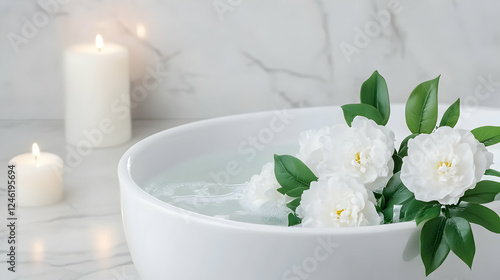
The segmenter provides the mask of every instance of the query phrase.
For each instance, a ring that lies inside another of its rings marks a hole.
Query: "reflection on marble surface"
[[[0,260],[0,279],[13,280],[35,279],[39,280],[48,279],[139,280],[132,264],[122,227],[119,196],[119,187],[117,175],[117,164],[123,153],[134,143],[156,132],[187,122],[186,120],[170,121],[156,121],[134,121],[134,136],[131,142],[118,147],[95,149],[70,169],[67,165],[64,176],[65,196],[62,202],[47,207],[19,208],[17,212],[18,220],[17,236],[18,244],[18,254],[17,273],[7,272],[7,265],[4,260],[7,253],[5,239],[8,234],[4,224],[0,229]],[[0,121],[0,148],[0,178],[6,178],[8,160],[14,156],[29,150],[33,142],[37,141],[44,150],[60,155],[68,165],[68,151],[75,148],[64,144],[63,121]],[[6,222],[6,206],[7,196],[5,183],[0,183],[0,221]]]
[[[389,0],[374,1],[278,0],[163,0],[40,0],[2,1],[0,6],[0,62],[0,118],[63,118],[61,53],[64,48],[75,43],[92,42],[97,32],[103,34],[105,41],[123,44],[129,48],[131,55],[131,79],[133,114],[135,118],[166,118],[205,117],[291,106],[295,107],[346,103],[357,100],[360,85],[376,68],[387,78],[393,101],[403,102],[416,84],[441,74],[441,101],[450,103],[458,97],[466,98],[470,104],[500,106],[500,68],[500,26],[497,22],[498,1],[490,0],[475,1]],[[156,83],[144,83],[153,77]]]

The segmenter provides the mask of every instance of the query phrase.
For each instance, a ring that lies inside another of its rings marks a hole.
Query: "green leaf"
[[[299,206],[301,201],[301,197],[299,197],[292,200],[292,201],[286,204],[286,206],[290,209],[295,212],[297,207]]]
[[[419,224],[425,221],[427,217],[432,217],[433,213],[438,210],[432,210],[428,213],[425,213],[428,209],[439,206],[439,210],[441,208],[439,203],[437,201],[425,202],[417,200],[413,196],[413,199],[408,201],[405,206],[401,209],[404,216],[404,221],[410,221],[415,220]],[[418,221],[417,219],[418,216]]]
[[[301,219],[295,214],[294,213],[290,213],[288,216],[288,226],[292,226],[297,225],[301,223]]]
[[[431,133],[436,126],[438,114],[438,86],[440,75],[438,77],[432,80],[421,83],[411,93],[406,104],[405,114],[407,126],[412,133]]]
[[[440,204],[432,203],[428,203],[427,205],[422,208],[416,213],[415,218],[417,225],[428,220],[430,220],[439,216],[441,212],[441,206]]]
[[[417,200],[413,198],[413,199],[408,201],[408,203],[402,208],[403,220],[406,221],[410,221],[415,220],[415,218],[420,210],[427,205],[427,203],[422,201]]]
[[[459,217],[452,217],[454,218],[447,219],[446,222],[444,233],[447,243],[452,251],[461,259],[472,269],[472,265],[476,249],[473,235],[472,230],[470,224],[466,219]]]
[[[382,212],[385,206],[385,198],[383,194],[377,191],[373,193],[376,200],[376,204],[375,205],[377,212]]]
[[[478,141],[482,143],[486,146],[490,146],[496,144],[500,142],[500,127],[496,126],[482,126],[484,127],[479,127],[471,131],[472,133]]]
[[[364,104],[349,104],[341,106],[344,114],[344,118],[350,127],[353,120],[356,116],[363,116],[376,122],[377,124],[382,125],[383,123],[383,119],[378,110],[374,107],[370,105]]]
[[[289,226],[300,224],[301,220],[295,212],[296,208],[300,205],[301,197],[305,190],[309,189],[310,183],[318,179],[308,167],[301,161],[293,156],[285,155],[274,155],[275,165],[274,171],[277,181],[282,186],[278,190],[279,193],[285,194],[291,197],[296,197],[286,205],[294,212],[289,214],[288,218]]]
[[[485,173],[485,175],[500,177],[500,172],[496,170],[491,169],[487,169]]]
[[[500,183],[494,181],[485,180],[478,182],[474,189],[467,190],[464,195],[461,199],[463,201],[480,204],[488,203],[494,201],[497,194],[500,193]]]
[[[463,218],[472,223],[474,223],[479,225],[494,233],[500,233],[500,218],[497,213],[490,209],[484,206],[478,204],[468,203],[462,203],[458,206],[449,208],[450,214],[453,217],[459,217]]]
[[[370,105],[378,110],[382,118],[381,125],[387,124],[390,114],[390,104],[388,91],[387,84],[384,78],[376,70],[371,76],[371,77],[364,82],[361,87],[360,96],[361,103]]]
[[[383,213],[385,222],[391,222],[393,219],[393,210],[395,205],[403,205],[407,202],[415,198],[414,197],[413,193],[406,188],[402,182],[400,178],[400,172],[398,172],[392,176],[387,185],[383,190],[383,195],[386,199]]]
[[[402,157],[398,155],[396,151],[395,151],[392,157],[394,162],[394,163],[393,173],[396,173],[400,171],[403,163],[403,161]]]
[[[318,179],[313,173],[303,162],[296,158],[292,156],[286,155],[274,155],[275,165],[275,175],[277,180],[282,187],[277,190],[281,193],[293,197],[299,197],[302,195],[303,191],[309,189],[309,186],[312,181],[316,181]]]
[[[421,257],[424,264],[427,276],[437,269],[444,261],[448,255],[450,251],[450,247],[448,245],[444,236],[444,231],[446,223],[446,217],[440,216],[426,222],[422,228],[421,232],[420,241],[420,245]]]
[[[449,107],[444,114],[442,118],[439,126],[441,127],[444,126],[455,127],[459,119],[460,113],[460,99],[459,99]]]
[[[402,182],[400,176],[400,171],[392,176],[387,185],[383,190],[383,194],[386,199],[386,207],[393,207],[394,205],[398,205],[402,203],[412,197],[413,197],[413,193],[406,188]]]
[[[419,134],[412,134],[408,136],[402,141],[402,142],[399,149],[398,155],[402,158],[406,156],[407,156],[408,148],[408,144],[409,140],[414,139]]]
[[[401,187],[404,187],[404,185],[401,180],[400,177],[400,172],[394,174],[393,175],[388,182],[385,188],[383,188],[383,194],[386,198],[386,200],[393,196]]]

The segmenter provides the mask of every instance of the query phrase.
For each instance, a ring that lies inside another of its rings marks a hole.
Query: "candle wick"
[[[98,48],[98,52],[101,52],[101,48]]]

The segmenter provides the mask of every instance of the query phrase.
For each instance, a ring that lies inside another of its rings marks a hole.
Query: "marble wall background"
[[[404,102],[417,83],[442,75],[440,89],[441,101],[450,103],[461,96],[465,107],[472,112],[476,105],[500,106],[500,26],[498,18],[500,2],[492,0],[469,1],[395,0],[177,0],[0,0],[0,119],[64,119],[61,60],[64,49],[72,44],[93,42],[96,34],[101,33],[106,41],[128,46],[131,56],[131,79],[133,114],[134,118],[199,118],[278,108],[340,104],[357,101],[360,84],[376,69],[387,78],[392,101]],[[143,78],[153,73],[158,82],[152,90],[143,90]]]

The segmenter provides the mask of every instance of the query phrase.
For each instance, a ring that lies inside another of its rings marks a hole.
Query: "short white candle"
[[[128,52],[125,47],[112,44],[104,44],[102,37],[97,35],[95,44],[73,46],[66,50],[64,62],[65,66],[66,117],[65,121],[66,133],[66,139],[69,144],[87,148],[98,147],[108,147],[123,144],[131,139],[131,127]]]
[[[15,165],[16,177],[17,205],[23,207],[42,206],[52,204],[61,200],[63,196],[63,183],[62,176],[63,160],[58,156],[52,153],[40,152],[38,145],[34,143],[32,149],[32,153],[21,154],[11,159],[8,165]]]

